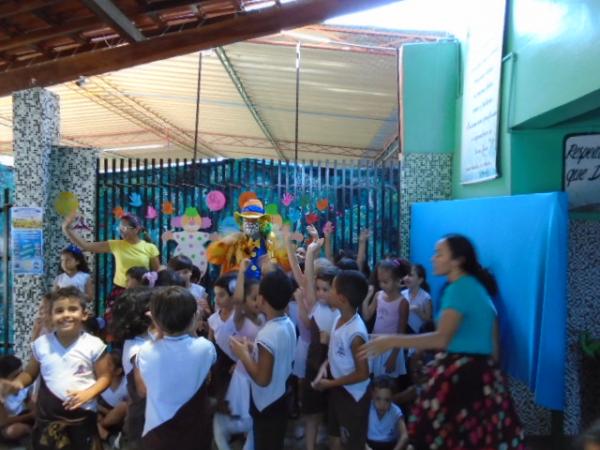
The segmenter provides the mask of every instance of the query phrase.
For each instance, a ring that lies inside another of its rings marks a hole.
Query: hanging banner
[[[570,211],[581,212],[600,212],[600,134],[587,134],[567,137],[565,141],[564,158],[564,189],[568,194]]]
[[[501,77],[502,51],[505,18],[506,0],[489,0],[484,2],[473,2],[473,6],[478,11],[472,15],[477,18],[469,30],[468,47],[465,68],[462,114],[461,163],[461,183],[465,184],[481,182],[498,177],[497,162],[500,85]]]
[[[35,207],[13,207],[11,210],[11,225],[12,255],[13,273],[16,275],[43,275],[44,266],[43,257],[43,208]]]

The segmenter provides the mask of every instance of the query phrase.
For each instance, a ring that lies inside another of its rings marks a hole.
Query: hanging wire
[[[196,96],[196,106],[195,125],[194,142],[193,155],[194,173],[195,171],[195,166],[197,158],[199,125],[200,98],[201,88],[201,83],[202,61],[202,52],[199,52],[198,61],[197,89]]]
[[[300,84],[300,76],[301,54],[301,44],[302,43],[298,42],[296,48],[296,89],[295,122],[295,153],[294,151],[295,159],[295,164],[299,163],[298,162],[298,156],[299,134],[299,106]]]

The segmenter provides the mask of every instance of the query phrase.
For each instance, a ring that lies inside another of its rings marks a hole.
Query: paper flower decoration
[[[256,193],[248,191],[243,193],[239,196],[238,203],[240,210],[246,202],[251,199],[256,199],[257,197]]]
[[[212,225],[212,220],[208,217],[202,217],[202,224],[201,229],[206,229],[211,227]]]
[[[325,198],[320,200],[317,203],[317,208],[319,211],[323,211],[327,209],[329,205],[329,203],[328,199]]]
[[[138,207],[142,206],[142,202],[140,194],[136,193],[133,193],[129,195],[129,205],[133,207]]]
[[[323,234],[331,234],[335,229],[335,227],[331,221],[327,221],[324,225],[322,229]]]
[[[225,207],[226,201],[225,195],[220,191],[215,190],[208,193],[205,200],[206,204],[210,211],[215,212],[222,210]]]
[[[294,200],[294,196],[288,193],[285,193],[282,197],[282,204],[288,208],[293,201]]]
[[[288,216],[289,220],[293,223],[297,222],[299,221],[301,217],[300,213],[297,209],[293,209],[289,211]]]
[[[156,219],[158,215],[156,209],[152,206],[148,205],[147,207],[146,218],[152,220],[152,219]]]
[[[115,218],[119,219],[125,215],[125,212],[123,208],[119,206],[118,206],[113,209],[113,214]]]
[[[266,214],[268,214],[272,216],[279,214],[278,207],[278,205],[274,203],[271,203],[266,205],[265,210]]]
[[[67,216],[72,213],[76,211],[79,207],[79,202],[77,197],[74,193],[70,192],[60,192],[56,198],[54,203],[55,209],[58,214],[62,216]]]
[[[308,213],[310,214],[306,214],[305,218],[307,225],[311,225],[319,221],[319,217],[317,214],[313,213]]]
[[[174,213],[174,209],[173,204],[169,201],[164,201],[162,205],[162,210],[163,214],[167,215],[171,215]]]
[[[172,217],[170,222],[172,228],[182,228],[182,220],[181,222],[182,216],[175,216],[173,217]]]

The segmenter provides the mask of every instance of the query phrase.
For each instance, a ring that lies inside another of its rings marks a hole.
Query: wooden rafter
[[[235,16],[220,17],[208,20],[201,26],[178,33],[173,33],[129,45],[80,54],[19,68],[6,70],[0,74],[0,96],[19,90],[37,86],[46,86],[72,80],[82,75],[90,76],[167,58],[272,34],[286,29],[299,27],[320,22],[336,15],[352,13],[361,9],[389,4],[394,0],[299,0],[274,7]]]
[[[26,1],[22,0],[14,0],[3,3],[0,7],[0,18],[10,17],[34,11],[60,2],[62,0],[30,0]]]

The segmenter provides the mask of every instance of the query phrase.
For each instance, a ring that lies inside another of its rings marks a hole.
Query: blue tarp
[[[482,265],[490,269],[497,278],[501,293],[495,300],[500,319],[502,364],[505,371],[528,385],[534,394],[536,403],[546,408],[562,410],[564,406],[564,378],[566,355],[566,301],[568,210],[566,193],[543,194],[435,202],[412,205],[411,261],[423,264],[429,273],[435,302],[439,306],[439,293],[445,279],[432,276],[431,259],[436,241],[447,233],[458,233],[469,237],[475,245]]]

